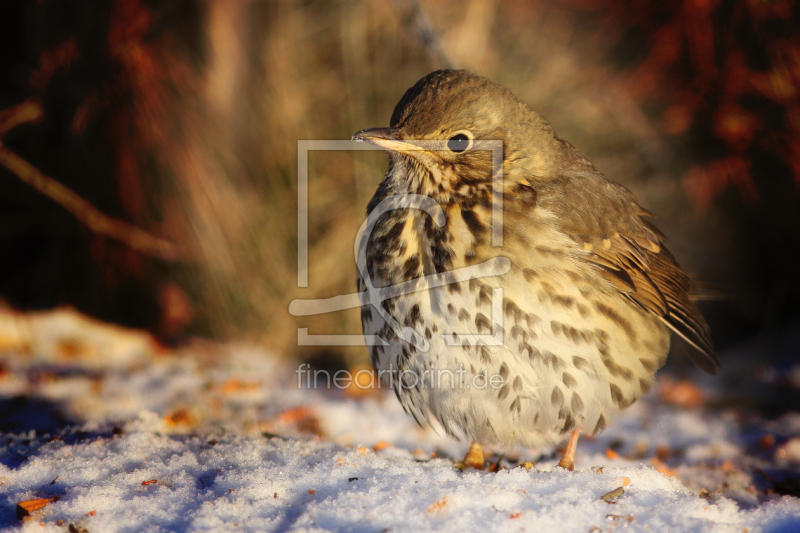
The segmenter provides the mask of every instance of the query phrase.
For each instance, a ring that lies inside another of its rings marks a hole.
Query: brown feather
[[[586,251],[579,256],[596,268],[601,277],[634,304],[660,317],[665,324],[694,348],[689,356],[697,366],[708,373],[717,374],[720,364],[712,343],[708,326],[692,302],[689,295],[693,285],[688,275],[683,271],[663,244],[665,237],[646,217],[652,216],[637,204],[632,194],[622,186],[610,182],[598,171],[580,171],[539,186],[539,204],[555,212],[562,221],[562,230]],[[565,206],[576,206],[575,198],[579,198],[579,214],[562,212]],[[571,202],[557,202],[565,194],[574,198]],[[584,243],[591,245],[585,248]]]

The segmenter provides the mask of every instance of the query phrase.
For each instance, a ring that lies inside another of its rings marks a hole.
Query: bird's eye
[[[448,140],[447,145],[448,149],[453,152],[458,153],[465,151],[469,147],[470,139],[466,135],[462,133],[458,133],[452,137]]]

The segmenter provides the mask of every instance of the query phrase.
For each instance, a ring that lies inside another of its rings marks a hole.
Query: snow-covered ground
[[[67,310],[37,315],[0,314],[0,530],[48,532],[179,531],[574,531],[584,533],[592,531],[800,531],[800,485],[797,474],[800,461],[800,415],[789,414],[771,422],[745,414],[736,407],[703,408],[714,401],[714,390],[661,379],[658,390],[638,402],[597,439],[580,441],[575,473],[556,468],[556,457],[525,450],[486,459],[500,468],[459,471],[452,464],[465,453],[466,445],[420,428],[402,410],[392,394],[305,388],[296,364],[251,346],[223,346],[199,343],[172,352],[156,346],[144,335],[88,321]]]

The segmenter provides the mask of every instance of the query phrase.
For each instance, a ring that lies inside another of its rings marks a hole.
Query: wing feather
[[[598,172],[579,172],[542,187],[540,205],[555,212],[563,222],[562,231],[573,239],[583,251],[581,257],[595,268],[601,277],[635,305],[661,318],[664,323],[694,349],[689,351],[690,358],[700,369],[715,375],[721,366],[711,341],[709,327],[689,297],[694,284],[664,246],[665,237],[647,217],[653,216],[640,207],[631,193],[623,187],[608,180]],[[557,194],[563,199],[565,194],[571,197],[571,201],[553,201]],[[567,212],[577,206],[579,213]]]

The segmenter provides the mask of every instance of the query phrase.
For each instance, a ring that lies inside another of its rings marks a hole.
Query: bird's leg
[[[455,466],[461,470],[465,470],[467,468],[472,467],[477,470],[484,470],[484,459],[481,445],[477,442],[473,442],[462,461],[458,462]]]
[[[570,471],[573,471],[574,467],[574,461],[580,430],[576,429],[571,434],[562,458],[558,464],[558,466]]]

